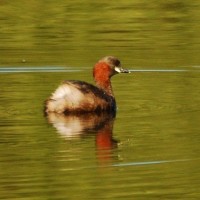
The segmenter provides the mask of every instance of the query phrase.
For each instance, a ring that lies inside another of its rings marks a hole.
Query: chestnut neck
[[[94,70],[93,71],[93,76],[96,84],[98,88],[102,89],[104,91],[109,95],[113,97],[114,97],[114,95],[112,90],[111,79],[110,81],[111,75],[111,70],[108,64],[104,63],[97,63],[95,66]]]

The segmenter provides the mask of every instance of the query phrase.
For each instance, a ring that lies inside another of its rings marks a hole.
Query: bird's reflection
[[[98,114],[94,113],[78,114],[69,114],[71,115],[52,113],[48,113],[47,118],[49,123],[51,123],[57,130],[60,135],[65,138],[70,139],[71,139],[84,136],[88,134],[94,133],[95,134],[96,142],[96,146],[97,150],[108,150],[112,149],[116,147],[118,142],[114,139],[113,138],[113,126],[115,118],[115,114],[113,113],[102,113]]]

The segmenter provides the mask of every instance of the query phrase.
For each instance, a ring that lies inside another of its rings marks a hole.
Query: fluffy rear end
[[[62,84],[58,88],[46,102],[46,106],[45,111],[47,113],[51,112],[62,113],[69,113],[73,112],[77,113],[86,112],[98,112],[111,110],[115,110],[115,101],[113,97],[106,94],[100,89],[92,85],[85,82],[79,81],[66,81]]]
[[[60,85],[52,95],[46,102],[46,112],[51,112],[62,113],[66,111],[64,110],[74,110],[78,108],[80,104],[80,103],[84,97],[82,93],[72,84],[70,82],[66,82],[65,84]]]

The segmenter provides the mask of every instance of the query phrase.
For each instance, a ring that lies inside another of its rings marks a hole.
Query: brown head
[[[121,65],[120,61],[115,57],[113,56],[107,56],[103,58],[96,63],[93,70],[93,76],[97,86],[102,89],[106,91],[108,94],[113,96],[111,84],[110,79],[113,75],[120,73],[129,73],[129,71],[125,69],[122,68]]]

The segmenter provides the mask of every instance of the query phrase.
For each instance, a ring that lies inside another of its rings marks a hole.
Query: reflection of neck
[[[109,123],[104,126],[104,127],[97,131],[96,140],[97,155],[99,163],[104,165],[105,164],[112,161],[112,153],[111,151],[114,145],[112,137],[113,121],[109,121]]]
[[[96,144],[98,149],[112,149],[113,145],[112,132],[113,128],[113,124],[114,120],[113,119],[111,120],[109,119],[108,123],[105,124],[102,128],[97,131],[96,140]]]

